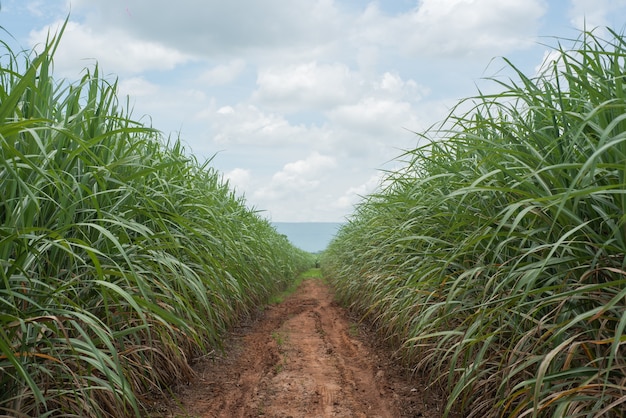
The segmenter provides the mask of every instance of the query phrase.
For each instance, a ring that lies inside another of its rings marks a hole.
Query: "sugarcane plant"
[[[256,310],[312,264],[312,255],[296,248],[230,188],[209,161],[201,163],[176,139],[166,138],[157,130],[131,116],[130,106],[117,98],[117,82],[102,77],[98,65],[85,69],[79,82],[55,81],[52,72],[53,55],[62,39],[62,30],[39,50],[14,53],[6,43],[1,43],[0,98],[0,416],[25,417],[79,416],[84,417],[142,416],[149,406],[148,400],[193,377],[191,362],[195,356],[220,348],[225,331],[244,316]]]
[[[514,76],[507,80],[493,78],[495,94],[480,93],[461,102],[437,128],[420,134],[421,145],[399,157],[403,167],[387,175],[379,190],[364,199],[324,253],[323,271],[338,291],[339,298],[377,326],[382,337],[398,347],[399,356],[410,370],[429,376],[432,385],[440,387],[448,394],[446,413],[457,412],[469,417],[621,417],[626,407],[626,102],[626,38],[608,28],[608,41],[592,31],[583,32],[577,40],[561,40],[539,73],[529,77],[505,59]]]

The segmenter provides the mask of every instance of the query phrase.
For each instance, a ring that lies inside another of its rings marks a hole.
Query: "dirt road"
[[[393,418],[404,417],[440,417],[442,401],[437,395],[414,380],[400,374],[387,353],[374,346],[371,339],[356,323],[351,322],[345,310],[334,303],[328,286],[318,279],[308,279],[303,282],[296,292],[280,304],[268,307],[258,319],[237,331],[229,343],[227,355],[211,360],[206,360],[197,366],[198,378],[180,390],[176,401],[163,410],[163,416],[175,417],[232,418],[264,417],[268,418],[341,417]]]

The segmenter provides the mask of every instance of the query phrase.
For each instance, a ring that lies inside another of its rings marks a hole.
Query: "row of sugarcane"
[[[494,79],[496,94],[482,93],[461,102],[440,126],[420,135],[421,145],[400,157],[402,167],[389,174],[378,190],[364,199],[324,253],[322,268],[341,300],[378,328],[381,337],[397,348],[398,358],[408,370],[429,379],[431,386],[447,394],[446,416],[455,413],[470,417],[623,417],[626,405],[626,37],[607,28],[605,37],[586,31],[567,48],[558,45],[538,74],[526,75],[507,60],[515,75],[508,80]]]
[[[0,416],[23,417],[51,417],[60,416],[105,417],[141,416],[147,414],[150,400],[193,378],[192,360],[220,348],[225,334],[240,319],[255,312],[313,262],[312,255],[294,247],[238,195],[214,168],[189,154],[179,139],[165,139],[161,133],[132,117],[128,104],[117,99],[117,82],[101,78],[98,66],[86,69],[79,82],[55,81],[52,72],[53,57],[61,35],[50,39],[41,52],[14,52],[3,43],[0,83]]]

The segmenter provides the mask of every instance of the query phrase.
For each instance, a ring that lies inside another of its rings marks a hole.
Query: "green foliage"
[[[472,105],[471,111],[458,115],[453,111],[441,130],[423,135],[430,143],[404,154],[405,168],[389,175],[382,190],[366,198],[324,253],[322,264],[325,276],[333,283],[341,300],[376,323],[382,335],[399,346],[404,359],[413,370],[428,373],[434,383],[448,389],[449,397],[447,413],[457,407],[468,417],[559,417],[622,416],[626,402],[626,214],[626,39],[613,31],[609,42],[585,32],[570,50],[558,49],[558,60],[547,64],[544,73],[530,78],[515,69],[520,81],[498,82],[503,92],[493,95],[480,95],[462,102],[462,106]]]
[[[295,248],[266,221],[244,205],[214,169],[187,155],[179,140],[164,141],[159,132],[133,120],[116,97],[117,84],[101,79],[97,65],[74,84],[56,83],[51,75],[52,59],[59,37],[51,39],[43,52],[32,58],[31,53],[13,54],[5,44],[0,72],[0,305],[0,416],[68,416],[101,417],[140,416],[143,408],[139,400],[193,375],[188,362],[203,350],[219,346],[225,329],[263,303],[312,264],[312,256]]]
[[[299,276],[304,279],[313,278],[323,278],[323,276],[320,268],[311,268],[299,274],[301,275]]]
[[[322,278],[321,269],[317,268],[311,268],[299,274],[297,278],[289,284],[289,286],[282,292],[273,296],[270,300],[270,304],[277,304],[282,303],[285,299],[296,291],[304,280],[308,279],[317,278]]]

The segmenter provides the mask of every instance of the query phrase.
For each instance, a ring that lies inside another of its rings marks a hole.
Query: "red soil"
[[[226,354],[213,359],[205,359],[196,366],[197,378],[187,385],[181,385],[174,399],[160,406],[159,417],[214,417],[232,418],[264,417],[268,418],[339,417],[397,418],[402,417],[442,417],[442,399],[435,391],[426,389],[425,384],[409,376],[393,363],[391,353],[372,343],[377,339],[349,319],[348,313],[334,302],[329,287],[320,280],[310,279],[303,282],[299,289],[281,304],[270,306],[256,320],[237,330],[229,340]]]

